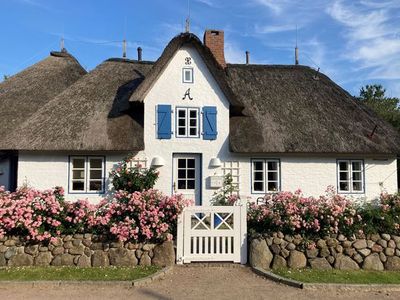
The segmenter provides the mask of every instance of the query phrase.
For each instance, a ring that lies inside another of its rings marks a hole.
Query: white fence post
[[[177,254],[176,260],[177,264],[183,264],[184,248],[184,216],[185,212],[183,211],[179,216],[178,214],[177,227]]]

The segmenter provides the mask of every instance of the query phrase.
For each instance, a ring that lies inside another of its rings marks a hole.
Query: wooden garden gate
[[[247,230],[246,205],[238,206],[193,206],[185,208],[183,212],[178,219],[177,254],[177,263],[180,264],[194,262],[230,262],[246,264],[247,260]]]

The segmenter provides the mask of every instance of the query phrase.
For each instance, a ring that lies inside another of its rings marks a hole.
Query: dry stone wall
[[[254,267],[259,267],[265,269],[296,268],[294,269],[309,267],[313,269],[326,270],[332,269],[349,270],[356,270],[360,269],[371,270],[383,270],[400,271],[400,236],[385,234],[379,234],[371,235],[364,239],[349,239],[342,235],[323,238],[315,241],[315,247],[308,247],[310,241],[306,241],[299,235],[291,236],[280,233],[281,232],[270,235],[260,235],[251,239],[249,247],[249,258],[250,264]]]
[[[47,244],[28,244],[18,237],[6,237],[0,238],[0,266],[67,266],[90,267],[97,267],[118,266],[133,267],[138,265],[145,266],[155,265],[158,266],[166,266],[175,264],[175,253],[173,244],[170,240],[160,244],[153,244],[113,242],[108,241],[101,237],[90,234],[76,234],[63,236]]]

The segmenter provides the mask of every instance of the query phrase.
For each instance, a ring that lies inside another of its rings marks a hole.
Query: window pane
[[[186,189],[186,180],[178,180],[178,189]]]
[[[348,180],[348,172],[340,172],[339,175],[340,180],[345,180],[343,181]]]
[[[188,180],[187,183],[187,189],[195,189],[195,180]]]
[[[276,182],[268,182],[268,191],[278,191],[278,183]]]
[[[75,191],[84,191],[84,182],[82,181],[73,181],[72,185],[72,189]]]
[[[355,171],[361,171],[361,162],[359,161],[353,161],[352,164],[352,170]]]
[[[178,134],[181,136],[187,135],[186,134],[186,130],[183,126],[183,128],[179,128],[178,130]]]
[[[362,182],[353,182],[353,191],[362,191]]]
[[[359,172],[353,172],[353,180],[360,181],[361,181],[362,177],[361,174],[363,173]]]
[[[348,166],[347,162],[339,162],[339,168],[341,171],[345,171],[348,170]]]
[[[339,184],[341,192],[342,191],[348,191],[349,189],[348,182],[340,182]]]
[[[187,160],[188,162],[188,168],[195,168],[195,160],[193,159],[189,159]]]
[[[263,179],[264,176],[262,175],[265,173],[261,172],[254,172],[254,180],[259,180],[263,181],[264,177]]]
[[[94,159],[90,159],[90,168],[97,168],[101,169],[102,167],[102,159],[97,159],[98,158]]]
[[[190,126],[194,127],[197,126],[197,119],[190,119]]]
[[[278,173],[276,172],[268,172],[268,180],[271,181],[278,181]]]
[[[197,136],[197,129],[195,128],[191,128],[190,131],[190,136]]]
[[[186,159],[178,159],[178,168],[186,168]]]
[[[90,191],[102,191],[102,181],[90,181],[89,187]]]
[[[187,178],[191,178],[191,179],[195,178],[195,170],[193,169],[189,170],[187,170]]]
[[[185,75],[185,81],[187,82],[191,82],[192,80],[192,70],[186,69],[184,73]]]
[[[178,170],[178,177],[179,179],[184,178],[186,178],[186,171],[184,170]]]
[[[73,170],[72,180],[73,179],[84,179],[85,177],[85,171],[81,170],[83,171],[79,170]]]
[[[72,162],[73,162],[73,168],[84,168],[85,166],[85,159],[78,158],[74,158]]]
[[[184,110],[178,110],[178,117],[183,118],[187,117],[186,116],[186,111]]]
[[[263,182],[254,182],[253,185],[254,191],[263,191],[264,187],[262,186],[264,185]]]
[[[184,119],[179,119],[178,122],[178,126],[186,126],[186,120]]]
[[[195,119],[197,119],[197,110],[190,110],[190,118]]]
[[[254,163],[253,161],[253,166],[255,170],[263,170],[263,164],[265,164],[261,161],[255,161]]]
[[[90,170],[90,179],[102,179],[102,170]]]
[[[278,163],[276,162],[268,162],[268,170],[277,170],[278,168]]]

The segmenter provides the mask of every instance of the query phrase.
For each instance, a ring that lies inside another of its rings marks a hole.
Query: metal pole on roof
[[[123,56],[122,54],[123,58],[126,58],[127,54],[126,53],[126,41],[124,38],[123,43]]]

